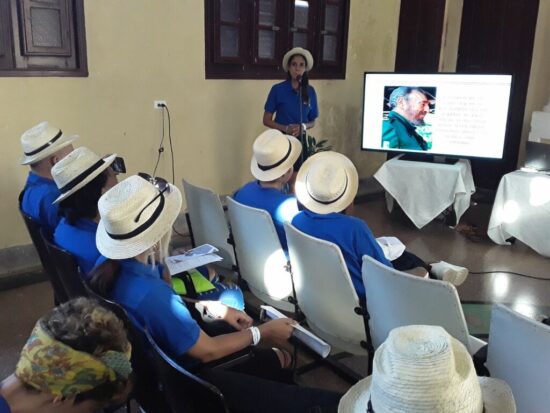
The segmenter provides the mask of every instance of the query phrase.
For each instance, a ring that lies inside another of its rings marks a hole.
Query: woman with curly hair
[[[27,342],[23,348],[14,373],[0,383],[0,413],[39,413],[55,412],[60,413],[90,413],[109,405],[122,403],[127,397],[131,388],[130,377],[132,370],[130,362],[131,348],[122,322],[110,311],[101,306],[95,301],[84,298],[78,298],[56,307],[37,322]]]

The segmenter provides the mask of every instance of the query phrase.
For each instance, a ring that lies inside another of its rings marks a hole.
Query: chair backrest
[[[85,283],[84,284],[89,297],[97,300],[99,304],[113,312],[123,323],[127,332],[128,338],[132,345],[132,354],[131,361],[133,370],[134,382],[134,387],[131,395],[146,412],[168,412],[169,408],[165,399],[165,395],[161,390],[153,361],[151,352],[146,345],[145,337],[133,324],[124,308],[118,304],[99,295]]]
[[[147,339],[153,351],[153,356],[156,372],[161,383],[166,400],[170,407],[172,413],[219,412],[229,412],[228,408],[223,395],[218,388],[204,380],[196,376],[182,367],[167,355],[157,344],[147,330],[146,332]],[[243,389],[243,397],[246,397],[246,391]]]
[[[386,339],[390,331],[394,328],[413,324],[434,325],[444,327],[448,333],[461,342],[471,351],[469,334],[465,319],[456,288],[448,282],[427,279],[401,272],[380,263],[369,256],[364,255],[362,269],[362,276],[366,291],[366,301],[368,311],[371,317],[370,322],[371,336],[375,350]]]
[[[242,204],[228,196],[227,201],[229,219],[231,224],[240,274],[247,283],[253,294],[263,301],[273,306],[286,311],[294,311],[294,305],[287,299],[293,295],[292,280],[287,267],[288,261],[282,248],[270,214],[265,210],[250,207]]]
[[[21,210],[20,211],[32,241],[36,249],[45,272],[49,278],[51,284],[54,291],[54,293],[56,304],[62,303],[68,300],[68,298],[62,283],[56,271],[52,260],[51,259],[45,243],[44,237],[51,237],[48,231],[42,229],[39,223]],[[44,236],[42,234],[44,231]]]
[[[542,323],[526,317],[502,305],[494,304],[492,311],[487,358],[487,366],[492,377],[498,378],[507,382],[511,388],[516,402],[518,412],[530,413],[547,412],[550,408],[550,327]]]
[[[198,246],[207,243],[213,245],[220,250],[218,253],[223,259],[219,265],[232,270],[236,264],[233,248],[228,242],[230,234],[227,220],[219,196],[209,189],[196,186],[183,179],[183,184],[190,224],[190,231],[192,235],[194,244]]]
[[[290,258],[297,299],[301,311],[305,314],[308,324],[314,332],[331,344],[339,348],[355,354],[366,355],[366,351],[360,342],[366,342],[365,322],[362,315],[354,312],[360,305],[359,299],[352,283],[345,261],[339,248],[336,244],[310,236],[300,231],[290,224],[285,223],[285,228],[289,249]]]
[[[66,293],[69,299],[88,295],[87,291],[84,285],[84,281],[81,277],[81,273],[74,257],[67,251],[59,247],[49,240],[45,240],[46,247],[48,251],[56,271],[64,287]]]

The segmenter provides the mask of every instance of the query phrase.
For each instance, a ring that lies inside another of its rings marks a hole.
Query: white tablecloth
[[[516,171],[503,176],[499,185],[492,212],[488,230],[489,237],[495,242],[502,245],[507,245],[506,239],[514,237],[526,244],[542,255],[550,257],[550,176],[543,173],[532,173]]]
[[[475,191],[475,187],[469,160],[460,160],[454,165],[399,160],[399,158],[393,158],[383,164],[374,176],[382,185],[390,196],[386,196],[387,204],[390,213],[393,208],[393,198],[397,201],[405,213],[418,228],[422,228],[444,211],[448,207],[453,205],[456,215],[456,224],[470,205],[470,197]]]

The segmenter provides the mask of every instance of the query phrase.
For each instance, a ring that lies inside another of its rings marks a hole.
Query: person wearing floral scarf
[[[92,300],[84,298],[78,298],[55,308],[37,322],[21,353],[15,372],[0,383],[0,413],[32,413],[36,412],[81,413],[93,412],[107,405],[123,403],[129,393],[131,386],[130,378],[132,370],[130,362],[131,348],[123,324],[115,315]]]

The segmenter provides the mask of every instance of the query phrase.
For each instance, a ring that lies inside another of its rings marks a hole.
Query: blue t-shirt
[[[307,210],[299,213],[292,221],[292,225],[301,231],[311,236],[334,243],[339,246],[345,261],[354,286],[357,293],[360,298],[364,298],[365,294],[365,290],[362,279],[361,271],[363,255],[367,255],[388,266],[393,268],[391,262],[385,257],[383,252],[366,223],[362,220],[354,217],[338,213],[320,214]]]
[[[120,260],[120,272],[111,293],[111,298],[125,309],[140,330],[147,329],[160,347],[173,357],[178,357],[183,355],[199,340],[200,328],[189,312],[184,302],[161,277],[158,266],[153,267],[133,259]]]
[[[300,98],[299,93],[294,90],[290,80],[286,80],[273,86],[270,91],[264,106],[265,111],[271,113],[275,113],[275,121],[280,124],[285,125],[296,124],[300,124]],[[319,115],[316,93],[312,86],[308,86],[309,104],[302,104],[302,122],[306,123],[315,120]]]
[[[0,397],[0,413],[11,413],[11,411],[10,407],[7,403],[7,402],[1,395]]]
[[[60,192],[53,180],[39,176],[30,171],[24,189],[24,193],[21,202],[21,210],[30,216],[35,220],[43,227],[49,229],[50,232],[53,233],[60,219],[58,215],[58,206],[52,202],[60,196]]]
[[[258,181],[251,181],[245,185],[234,194],[234,199],[238,202],[251,207],[266,210],[272,217],[282,247],[284,251],[288,250],[286,237],[284,229],[284,222],[291,222],[294,216],[299,212],[297,202],[295,196],[286,194],[274,188],[263,188]]]
[[[91,220],[81,218],[77,219],[74,225],[69,224],[66,218],[62,218],[55,230],[54,235],[54,240],[55,244],[71,253],[75,258],[78,264],[85,275],[89,273],[94,267],[96,262],[101,255],[96,246],[96,233],[98,224]]]

